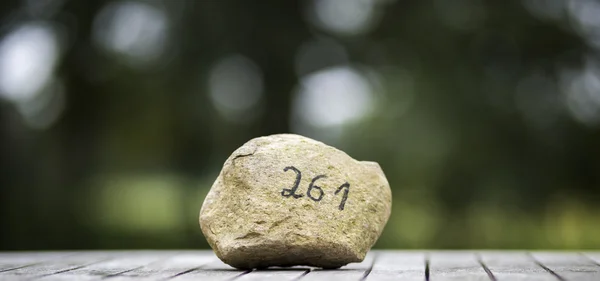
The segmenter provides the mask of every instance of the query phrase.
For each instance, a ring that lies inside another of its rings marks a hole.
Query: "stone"
[[[252,139],[239,148],[228,158],[201,207],[199,221],[201,229],[211,247],[222,261],[238,269],[264,268],[274,266],[290,266],[301,265],[328,268],[337,268],[352,262],[361,262],[382,232],[391,212],[391,190],[382,169],[376,162],[362,162],[355,160],[342,151],[315,140],[292,134],[280,134]]]

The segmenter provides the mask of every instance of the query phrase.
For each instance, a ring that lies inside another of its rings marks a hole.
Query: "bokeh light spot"
[[[52,28],[48,25],[40,23],[30,23],[18,27],[6,36],[0,44],[0,95],[6,99],[16,103],[27,101],[35,97],[51,78],[59,56],[59,45],[55,33]]]
[[[238,122],[246,122],[254,119],[257,115],[255,110],[259,103],[263,94],[263,76],[260,68],[251,60],[241,55],[231,55],[220,60],[214,65],[210,72],[208,82],[210,99],[217,110],[222,116],[231,121]]]
[[[373,88],[368,79],[355,69],[345,66],[325,69],[306,76],[302,78],[300,88],[295,100],[293,107],[293,114],[298,117],[300,122],[316,127],[334,127],[343,125],[350,122],[359,120],[367,115],[371,110],[374,104]]]
[[[142,2],[132,1],[123,1],[109,4],[101,10],[95,19],[94,23],[93,36],[98,45],[107,50],[124,56],[130,64],[136,66],[154,62],[161,57],[165,50],[167,44],[168,30],[168,19],[164,11],[151,5]]]
[[[575,73],[567,73],[563,75],[563,82],[566,94],[567,107],[571,115],[578,121],[589,126],[597,126],[600,122],[600,79],[598,71],[588,66],[585,70]]]
[[[377,1],[371,0],[314,0],[313,3],[310,18],[315,25],[327,31],[344,35],[354,35],[366,33],[372,29],[379,18],[376,9]]]
[[[600,49],[600,17],[598,16],[600,13],[600,2],[593,0],[579,0],[577,1],[568,1],[568,10],[572,21],[576,29],[587,41],[590,45]]]

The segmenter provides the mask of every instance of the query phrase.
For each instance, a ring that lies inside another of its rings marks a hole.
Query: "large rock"
[[[360,262],[379,237],[389,217],[391,209],[391,191],[385,175],[377,163],[356,161],[343,152],[320,142],[297,135],[283,134],[252,139],[234,152],[226,161],[220,174],[207,196],[201,208],[199,220],[202,231],[218,257],[224,262],[234,267],[242,269],[282,266],[304,265],[327,268],[336,268],[352,262]]]

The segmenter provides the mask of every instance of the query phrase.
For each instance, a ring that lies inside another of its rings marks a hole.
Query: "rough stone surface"
[[[391,191],[385,175],[377,163],[357,161],[341,151],[317,141],[297,135],[283,134],[252,139],[234,152],[226,161],[221,172],[208,194],[201,208],[199,220],[202,231],[218,257],[224,262],[234,267],[242,269],[282,266],[304,265],[327,268],[337,268],[352,262],[360,262],[379,237],[389,217],[391,209]]]

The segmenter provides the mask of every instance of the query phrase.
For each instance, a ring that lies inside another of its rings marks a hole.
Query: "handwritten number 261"
[[[303,194],[296,194],[301,178],[301,172],[296,168],[292,166],[287,166],[289,167],[284,168],[284,172],[291,170],[296,173],[296,178],[294,184],[291,188],[285,188],[281,191],[281,195],[285,197],[292,197],[296,199],[303,197]],[[316,202],[321,201],[324,195],[323,189],[315,184],[316,181],[322,178],[326,178],[326,175],[318,175],[312,179],[307,191],[306,194],[309,198]],[[339,210],[344,210],[345,204],[348,196],[350,184],[346,182],[337,189],[334,194],[337,195],[340,191],[344,190],[341,202],[339,206]]]

